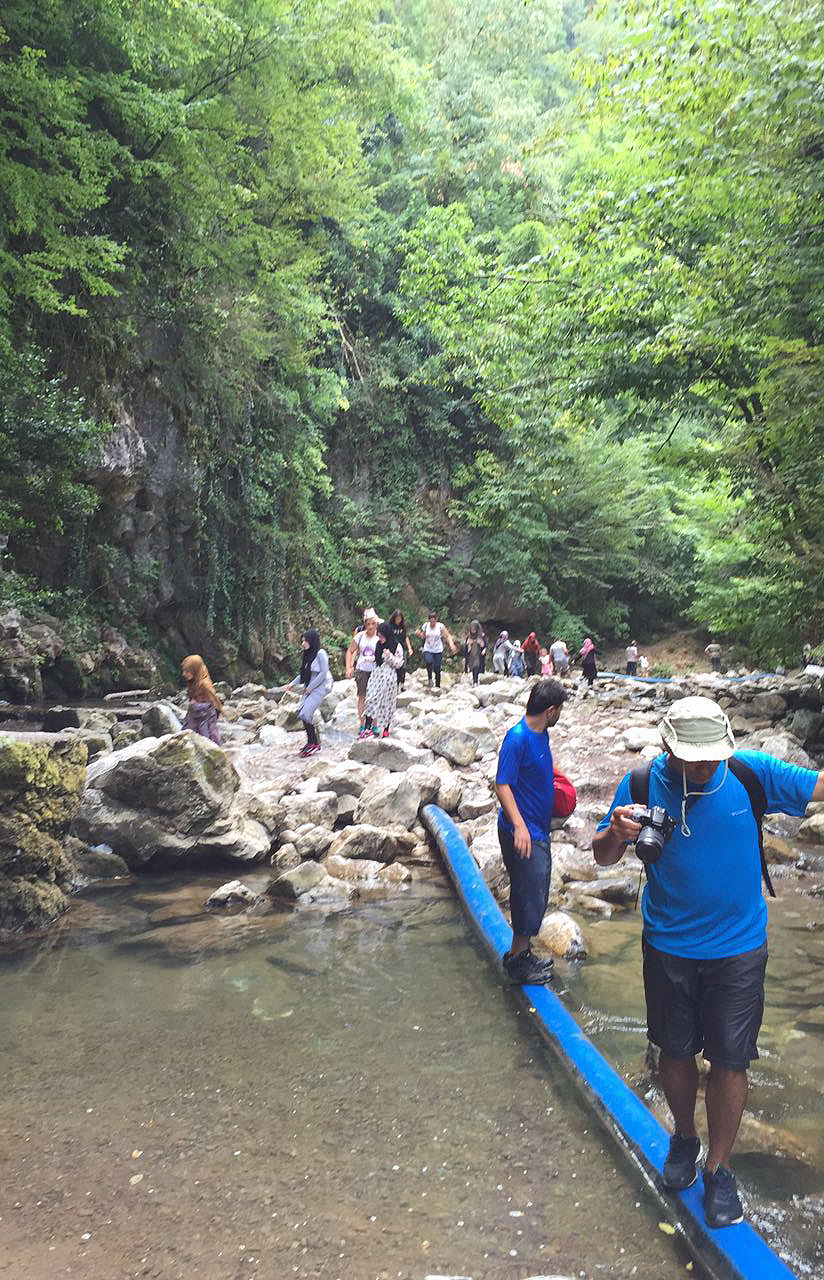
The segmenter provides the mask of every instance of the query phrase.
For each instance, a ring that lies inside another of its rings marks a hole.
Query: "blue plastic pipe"
[[[538,1030],[582,1089],[629,1158],[640,1168],[665,1213],[684,1235],[697,1260],[715,1280],[792,1280],[794,1274],[748,1223],[720,1229],[709,1228],[704,1220],[702,1178],[684,1193],[665,1192],[661,1175],[669,1144],[669,1134],[591,1042],[556,995],[545,986],[513,987],[516,997],[535,1021]],[[422,809],[422,820],[436,842],[462,904],[488,953],[497,966],[510,944],[511,931],[463,839],[449,815],[433,804]]]

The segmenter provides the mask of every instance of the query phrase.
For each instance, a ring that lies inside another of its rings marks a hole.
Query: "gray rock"
[[[301,857],[294,843],[288,842],[281,845],[270,857],[270,863],[279,874],[300,865]]]
[[[391,737],[387,739],[369,738],[355,741],[349,749],[348,758],[365,764],[376,765],[394,772],[404,772],[412,765],[421,764],[432,764],[432,752],[420,748],[398,737]]]
[[[231,694],[232,701],[252,699],[263,697],[267,694],[267,688],[263,685],[251,683],[247,683],[233,690]]]
[[[817,770],[817,764],[803,749],[793,737],[785,733],[776,733],[767,737],[762,741],[761,750],[765,753],[779,759],[808,769]]]
[[[567,891],[573,893],[581,893],[600,898],[605,901],[623,904],[631,904],[635,902],[638,889],[637,881],[623,874],[619,876],[601,876],[592,880],[572,881],[564,885]]]
[[[497,895],[502,894],[509,884],[509,879],[504,865],[497,834],[497,825],[493,823],[472,840],[471,853],[485,881],[493,893]]]
[[[439,793],[443,782],[443,776],[434,767],[423,765],[414,765],[407,772],[407,777],[414,781],[420,791],[421,805],[437,802]]]
[[[786,700],[779,694],[775,692],[759,692],[752,699],[752,706],[755,711],[774,720],[785,714],[787,707]]]
[[[346,760],[330,766],[325,763],[319,764],[317,771],[313,769],[309,771],[309,775],[318,776],[320,788],[324,791],[329,791],[341,796],[345,794],[359,797],[368,783],[375,778],[376,773],[388,777],[388,771],[371,767],[353,760]]]
[[[336,835],[328,851],[329,856],[336,855],[348,858],[366,858],[386,863],[405,852],[416,843],[415,837],[406,832],[390,831],[367,824],[354,824],[346,827]]]
[[[295,900],[324,884],[329,877],[324,868],[318,863],[314,861],[306,861],[288,871],[284,872],[270,882],[266,889],[266,893],[272,896]]]
[[[824,721],[824,713],[804,707],[797,710],[793,716],[789,726],[790,732],[805,746],[813,744]]]
[[[472,734],[454,725],[433,720],[424,728],[423,741],[426,746],[455,765],[466,766],[476,759],[477,751],[477,740]]]
[[[801,824],[798,831],[798,836],[801,840],[816,844],[824,844],[824,813],[816,813],[811,816],[806,818]]]
[[[340,795],[338,798],[335,827],[339,828],[354,821],[359,799],[354,795]]]
[[[222,885],[211,894],[205,904],[207,909],[221,908],[238,903],[252,903],[257,901],[258,895],[241,881],[236,879]]]
[[[442,776],[441,784],[438,791],[437,800],[438,805],[448,813],[455,813],[459,807],[464,787],[464,781],[456,774],[451,772]]]
[[[370,782],[361,794],[355,816],[355,822],[384,827],[397,826],[408,829],[416,819],[421,802],[420,788],[408,773],[394,773]]]
[[[295,845],[301,859],[318,859],[327,851],[334,838],[334,832],[328,828],[306,824],[297,831]]]
[[[458,814],[461,819],[467,820],[476,818],[492,811],[497,805],[497,801],[486,788],[466,788],[463,792],[458,808]]]
[[[656,748],[657,755],[662,748],[660,732],[656,727],[630,727],[624,730],[621,741],[626,749],[633,752],[640,752],[643,748],[651,746]]]
[[[182,728],[182,723],[174,708],[164,701],[153,704],[144,711],[141,721],[143,735],[149,737],[159,737],[180,732]]]
[[[316,826],[333,827],[337,814],[337,794],[331,789],[308,794],[295,793],[284,795],[280,803],[284,812],[286,825],[294,830],[308,823]]]

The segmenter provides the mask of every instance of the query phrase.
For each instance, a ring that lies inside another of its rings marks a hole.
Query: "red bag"
[[[554,769],[554,787],[553,818],[557,817],[565,819],[572,815],[577,803],[577,794],[573,783],[560,771]]]

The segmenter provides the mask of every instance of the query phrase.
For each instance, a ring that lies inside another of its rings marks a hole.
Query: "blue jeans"
[[[440,687],[441,681],[441,671],[443,656],[443,652],[431,652],[424,650],[423,654],[427,672],[429,684],[431,685],[434,674],[436,687]]]
[[[522,858],[516,850],[513,833],[498,824],[498,834],[503,860],[510,878],[510,909],[513,934],[533,938],[539,931],[548,902],[551,871],[551,850],[549,840],[532,840],[530,858]]]

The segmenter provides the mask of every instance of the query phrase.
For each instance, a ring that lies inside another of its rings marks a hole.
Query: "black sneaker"
[[[553,972],[553,962],[551,958],[544,960],[534,955],[531,951],[527,950],[514,957],[508,951],[503,958],[503,966],[512,983],[522,985],[529,984],[544,985],[550,982]]]
[[[689,1138],[683,1136],[677,1129],[670,1139],[668,1156],[663,1168],[663,1178],[666,1188],[675,1191],[684,1191],[695,1183],[697,1176],[696,1164],[702,1151],[699,1137]]]
[[[714,1174],[704,1170],[704,1210],[707,1223],[711,1228],[720,1228],[741,1223],[743,1219],[743,1208],[737,1190],[735,1176],[727,1169],[720,1164]]]

